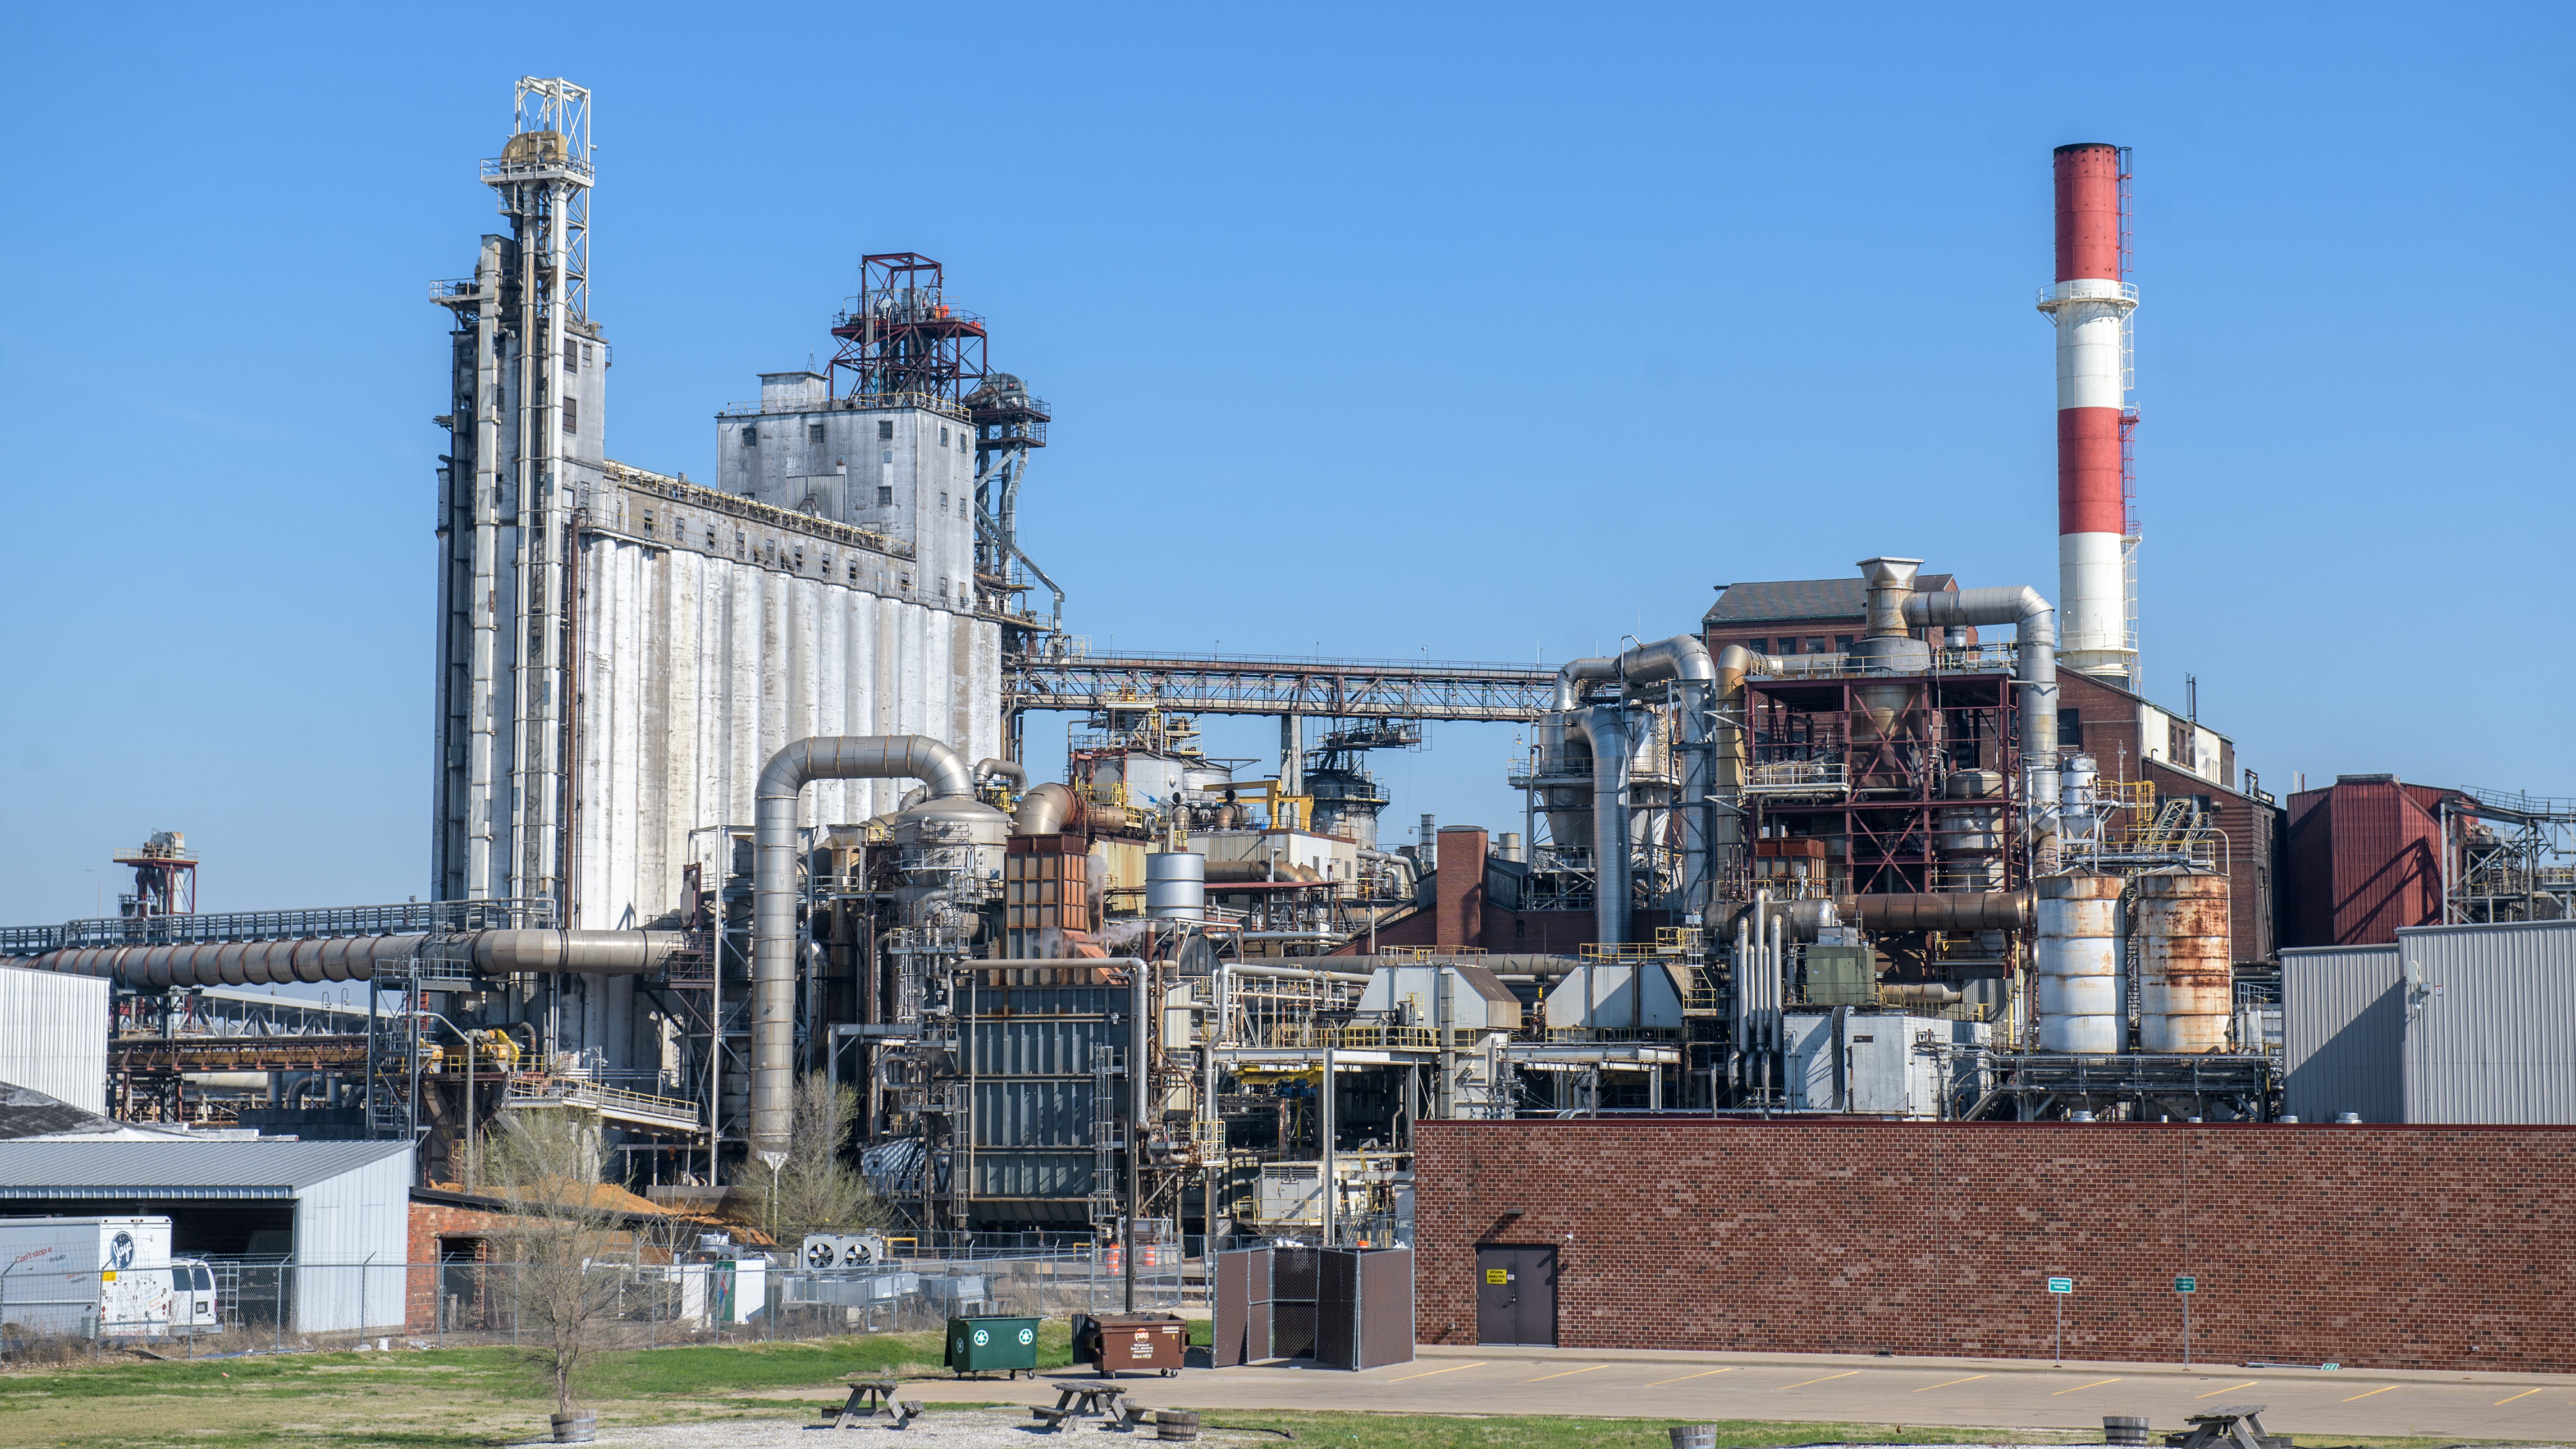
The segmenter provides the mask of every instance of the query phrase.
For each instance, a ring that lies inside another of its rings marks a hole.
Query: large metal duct
[[[633,975],[656,969],[685,939],[677,932],[594,930],[491,930],[451,936],[404,935],[68,949],[20,962],[38,969],[109,978],[138,990],[217,985],[241,986],[367,980],[435,946],[448,959],[468,959],[485,975],[548,974]]]
[[[2053,840],[2060,786],[2056,767],[2058,694],[2055,657],[2055,611],[2046,598],[2027,585],[1912,594],[1903,604],[1904,621],[1914,626],[2015,625],[2018,660],[2022,750],[2028,790],[2028,810],[2036,830]]]
[[[1012,830],[1016,836],[1060,834],[1075,814],[1076,798],[1069,787],[1060,783],[1048,782],[1027,790],[1021,795],[1015,807]]]
[[[2035,914],[2031,894],[2027,890],[1920,894],[1867,894],[1840,898],[1842,913],[1858,918],[1865,928],[1875,932],[2029,930]]]
[[[1743,853],[1745,812],[1743,799],[1746,776],[1745,717],[1745,677],[1752,673],[1781,673],[1784,662],[1775,657],[1758,654],[1740,645],[1726,644],[1714,659],[1715,691],[1712,750],[1712,791],[1715,800],[1712,873],[1739,862]]]
[[[1596,941],[1604,946],[1622,943],[1626,937],[1630,889],[1630,845],[1626,796],[1633,743],[1627,732],[1626,709],[1616,705],[1604,705],[1570,712],[1566,717],[1569,732],[1587,740],[1593,761],[1592,853],[1594,857],[1596,909]]]
[[[1019,763],[999,758],[988,757],[975,762],[973,773],[978,781],[998,776],[1010,779],[1016,789],[1026,789],[1028,777],[1026,769]]]
[[[1706,911],[1712,883],[1712,809],[1714,765],[1711,743],[1717,671],[1704,642],[1696,636],[1683,635],[1626,650],[1618,659],[1619,674],[1632,697],[1639,688],[1669,681],[1678,683],[1677,738],[1684,759],[1680,794],[1682,827],[1680,903],[1686,916]]]
[[[782,1154],[787,1150],[792,1116],[793,1007],[796,964],[796,869],[799,797],[805,784],[824,779],[914,779],[923,782],[931,799],[974,798],[974,778],[965,761],[947,745],[923,735],[813,737],[790,743],[771,758],[760,774],[755,799],[754,946],[750,1145],[756,1155]]]

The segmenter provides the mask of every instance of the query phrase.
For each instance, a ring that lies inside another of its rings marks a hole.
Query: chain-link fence
[[[1115,1246],[1013,1252],[957,1248],[852,1269],[786,1269],[763,1258],[691,1255],[678,1262],[587,1264],[579,1283],[507,1260],[335,1264],[209,1259],[201,1265],[35,1277],[0,1274],[0,1362],[71,1361],[138,1349],[167,1359],[239,1353],[536,1343],[550,1336],[558,1321],[577,1322],[586,1343],[613,1349],[939,1330],[951,1316],[986,1314],[1052,1317],[1121,1310],[1127,1303],[1126,1268]],[[1135,1307],[1169,1312],[1205,1299],[1203,1277],[1174,1244],[1145,1244],[1138,1249]]]

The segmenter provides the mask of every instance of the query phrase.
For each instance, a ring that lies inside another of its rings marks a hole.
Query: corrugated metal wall
[[[303,1187],[297,1192],[293,1231],[297,1276],[295,1298],[296,1331],[398,1330],[403,1323],[413,1150],[407,1145],[336,1176]],[[336,1265],[310,1272],[314,1265]]]
[[[45,1093],[91,1113],[106,1113],[106,1069],[110,984],[106,979],[46,971],[0,967],[0,1081]]]
[[[2306,1122],[2331,1121],[2341,1112],[2358,1112],[2365,1122],[2389,1123],[2403,1120],[2403,1098],[2398,1062],[2403,1039],[2402,970],[2397,946],[2379,946],[2286,950],[2281,953],[2283,1002],[2284,1112]]]
[[[2404,1120],[2410,1123],[2576,1125],[2576,921],[2425,928],[2399,932],[2397,949],[2416,988],[2412,1011],[2406,1013],[2403,1064]]]
[[[989,619],[749,562],[601,534],[589,540],[583,563],[582,728],[579,745],[575,925],[598,928],[638,927],[674,908],[692,828],[750,822],[758,770],[786,742],[816,735],[918,733],[941,740],[972,759],[1001,754],[999,627]],[[806,789],[802,814],[808,824],[856,823],[895,807],[911,781],[826,781]]]

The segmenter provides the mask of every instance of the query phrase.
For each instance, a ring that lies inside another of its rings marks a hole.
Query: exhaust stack
[[[2070,668],[2135,688],[2137,663],[2134,635],[2134,539],[2127,516],[2124,441],[2136,415],[2129,410],[2129,319],[2136,306],[2136,288],[2124,281],[2125,150],[2102,142],[2061,146],[2055,150],[2055,285],[2042,289],[2037,307],[2052,317],[2057,331],[2057,417],[2060,548],[2060,654]]]

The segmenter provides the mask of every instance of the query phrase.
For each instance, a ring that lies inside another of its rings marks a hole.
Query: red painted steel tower
[[[2055,152],[2055,283],[2040,292],[2038,307],[2056,323],[2061,661],[2069,667],[2135,688],[2137,681],[2134,566],[2136,534],[2130,518],[2125,444],[2136,417],[2130,406],[2130,317],[2136,305],[2136,288],[2126,281],[2126,150],[2107,143],[2058,146]]]

